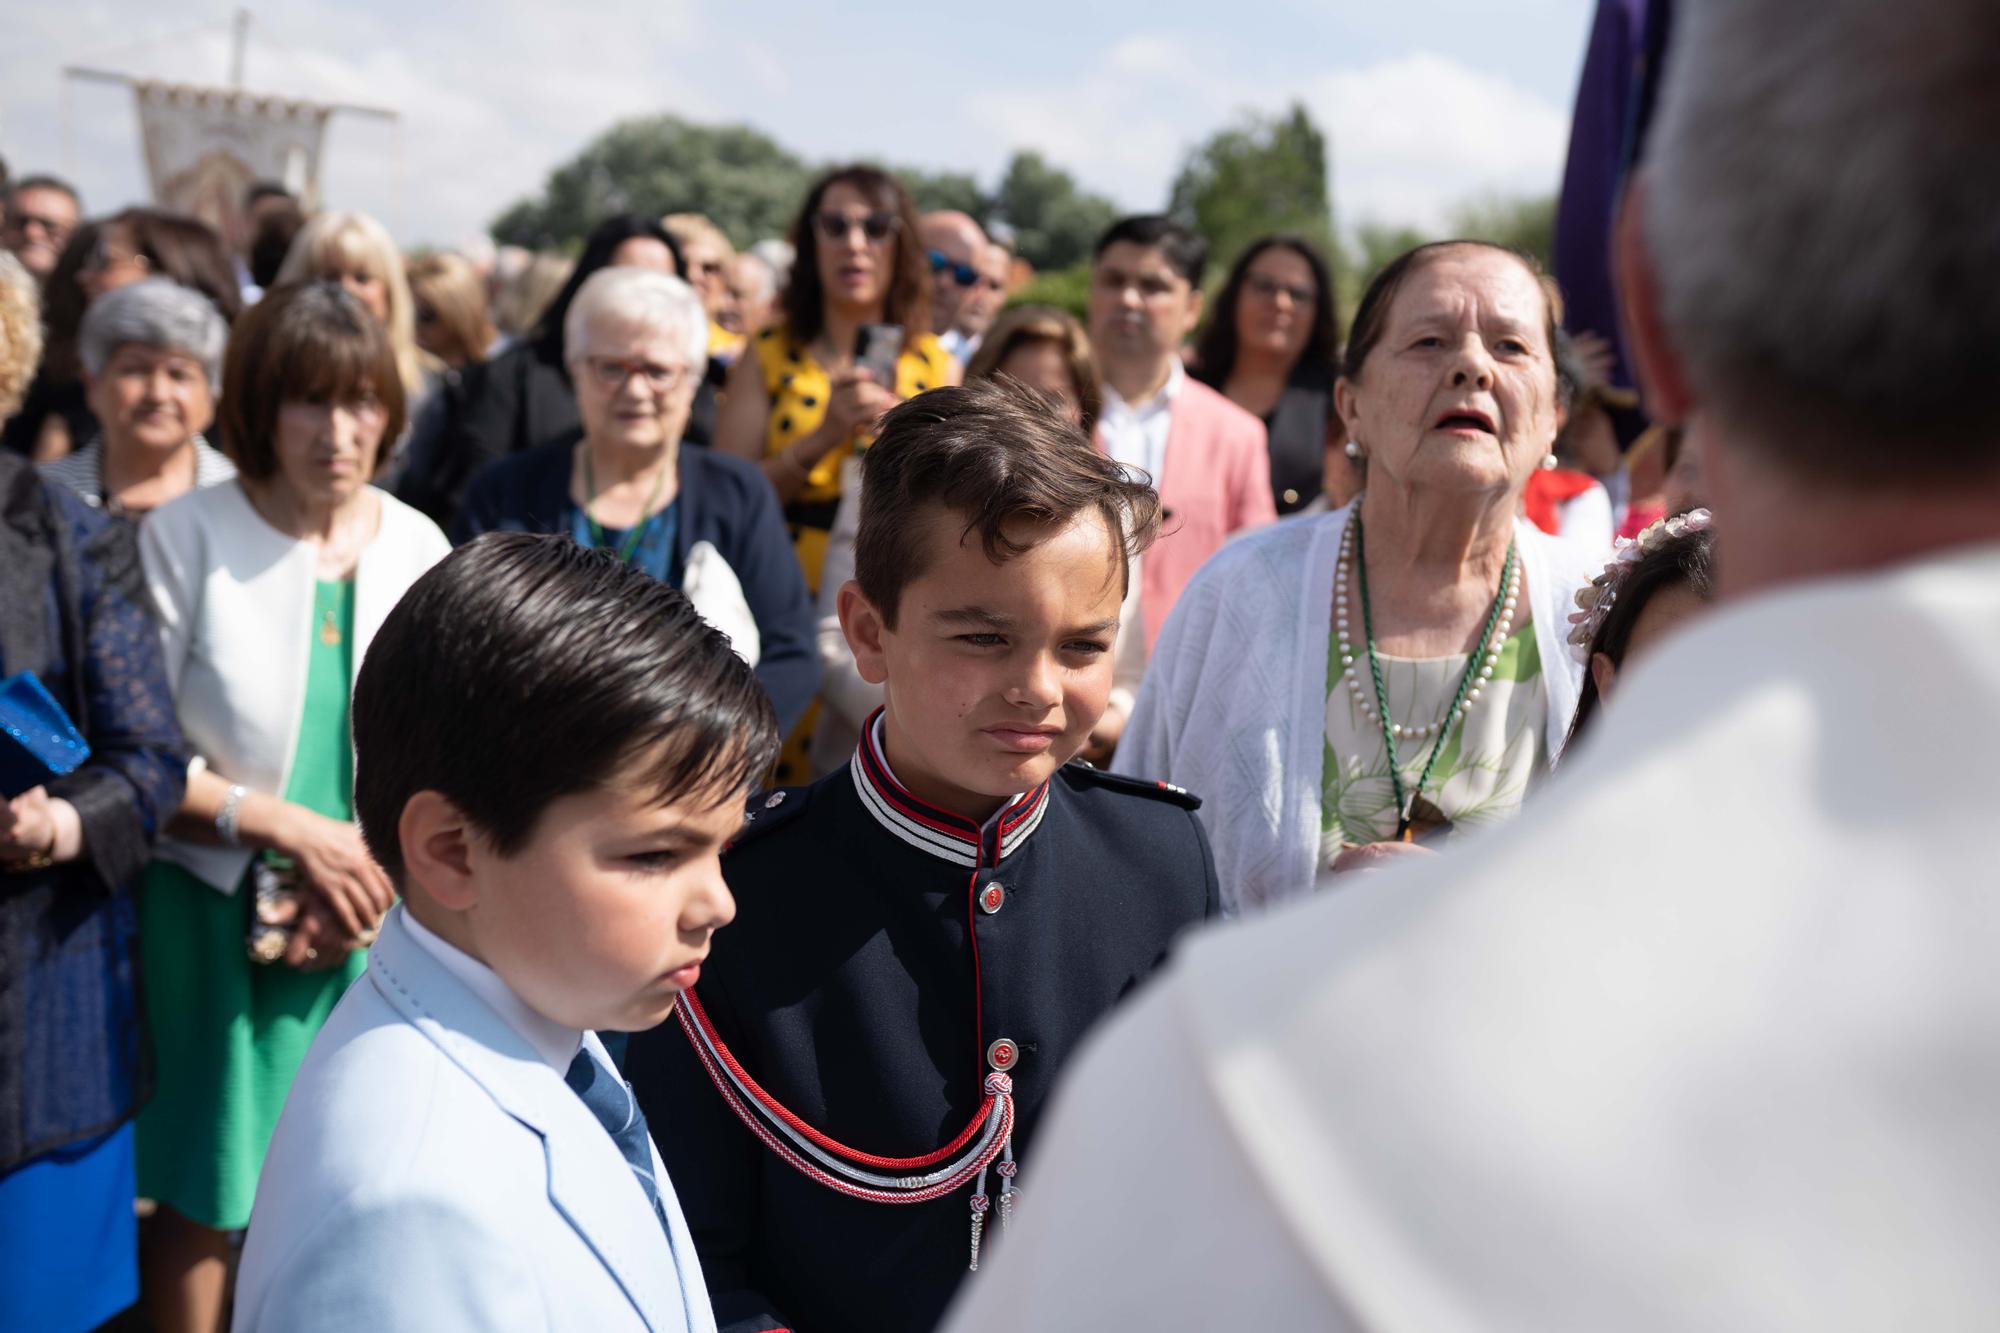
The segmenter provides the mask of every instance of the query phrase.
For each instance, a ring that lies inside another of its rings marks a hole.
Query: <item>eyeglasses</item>
[[[1281,293],[1290,297],[1294,305],[1305,306],[1315,303],[1316,292],[1310,287],[1287,284],[1262,275],[1252,275],[1246,281],[1246,286],[1250,293],[1263,300],[1274,301]]]
[[[815,224],[820,235],[826,240],[836,242],[845,241],[854,229],[859,228],[869,242],[880,242],[894,234],[902,221],[895,213],[881,212],[848,215],[829,211],[821,211],[815,215]]]
[[[947,275],[960,287],[972,287],[979,281],[980,275],[975,267],[967,263],[953,261],[941,251],[933,249],[927,253],[932,273]]]
[[[73,225],[65,221],[16,209],[8,219],[24,236],[31,227],[39,228],[52,244],[61,245],[73,231]]]
[[[596,384],[608,391],[617,392],[635,375],[640,376],[655,394],[670,393],[690,377],[689,366],[664,366],[642,361],[594,357],[585,357],[585,364]]]

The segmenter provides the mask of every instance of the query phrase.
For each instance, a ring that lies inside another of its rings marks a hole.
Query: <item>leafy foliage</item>
[[[669,115],[620,121],[571,161],[552,172],[539,198],[520,201],[493,223],[495,240],[537,248],[573,247],[604,216],[627,211],[656,216],[683,211],[704,212],[739,246],[784,233],[811,179],[808,164],[759,131],[745,125],[703,126]]]
[[[1294,103],[1285,115],[1273,118],[1252,116],[1217,133],[1189,152],[1172,188],[1169,211],[1207,238],[1217,266],[1227,266],[1255,238],[1277,231],[1300,233],[1332,250],[1333,212],[1329,188],[1327,139],[1301,104]]]
[[[1036,151],[1019,151],[1013,156],[992,197],[992,213],[1014,227],[1017,252],[1038,270],[1066,268],[1088,260],[1097,238],[1119,216],[1119,209],[1107,198],[1082,190],[1069,172],[1049,163]]]
[[[1087,321],[1087,300],[1090,276],[1090,265],[1087,260],[1066,268],[1039,270],[1031,281],[1015,293],[1007,303],[1009,308],[1024,305],[1046,305],[1067,311],[1081,321]]]

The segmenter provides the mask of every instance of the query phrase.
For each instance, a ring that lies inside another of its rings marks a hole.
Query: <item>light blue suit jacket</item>
[[[399,905],[386,920],[364,975],[343,997],[310,1049],[286,1104],[263,1168],[238,1279],[234,1333],[318,1333],[322,1330],[547,1330],[715,1333],[695,1247],[657,1152],[654,1165],[672,1235],[665,1235],[616,1144],[576,1094],[523,1037],[445,968],[410,934]],[[598,1060],[610,1063],[594,1034],[584,1039]]]

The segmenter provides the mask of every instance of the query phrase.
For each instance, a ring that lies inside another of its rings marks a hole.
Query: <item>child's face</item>
[[[864,679],[884,684],[888,757],[897,777],[917,795],[953,812],[983,821],[1007,797],[1037,786],[1080,750],[1104,711],[1112,682],[1113,651],[1123,591],[1122,557],[1102,516],[1092,508],[1055,532],[1008,531],[1010,540],[1040,539],[1026,552],[996,565],[987,557],[977,532],[957,540],[962,521],[940,510],[929,520],[931,548],[922,574],[902,589],[895,630],[887,630],[854,584],[843,597],[843,618]]]
[[[477,897],[464,919],[479,956],[534,1010],[569,1027],[634,1031],[652,1027],[668,1017],[677,994],[695,983],[713,933],[734,918],[734,902],[720,872],[719,853],[741,826],[745,792],[712,790],[662,807],[655,792],[628,781],[556,801],[542,813],[527,844],[511,857],[500,857],[483,838],[475,838],[468,858]]]

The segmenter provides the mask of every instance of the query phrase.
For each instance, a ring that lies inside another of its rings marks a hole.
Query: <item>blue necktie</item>
[[[663,1229],[669,1231],[656,1182],[646,1121],[628,1085],[593,1058],[588,1049],[580,1050],[567,1071],[566,1081],[613,1139],[642,1188]]]

